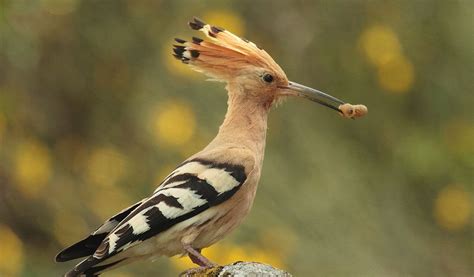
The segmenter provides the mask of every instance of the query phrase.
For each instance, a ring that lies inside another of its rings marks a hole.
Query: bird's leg
[[[189,257],[195,264],[201,266],[197,268],[192,268],[185,271],[180,274],[179,276],[197,276],[207,271],[208,270],[212,270],[218,265],[214,263],[205,257],[200,253],[200,249],[194,249],[192,246],[188,245],[184,245],[184,248],[186,252],[187,252]]]
[[[193,263],[202,267],[208,266],[207,265],[205,262],[201,261],[201,259],[196,255],[190,251],[188,251],[188,255],[191,260]],[[191,250],[193,250],[199,254],[200,255],[202,255],[200,249],[195,249],[191,248]]]
[[[189,258],[197,265],[198,265],[202,267],[212,267],[217,265],[205,257],[200,253],[200,249],[195,249],[189,245],[185,245],[184,248],[188,254]]]

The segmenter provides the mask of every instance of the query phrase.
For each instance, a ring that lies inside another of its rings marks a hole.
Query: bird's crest
[[[212,41],[207,41],[194,36],[190,42],[179,38],[174,39],[178,44],[173,46],[174,56],[185,64],[189,64],[194,70],[201,72],[216,80],[220,80],[227,81],[241,72],[255,69],[255,67],[267,69],[284,76],[284,72],[266,51],[262,49],[252,42],[234,35],[233,33],[220,27],[210,25],[195,17],[194,20],[188,23],[192,29],[201,31]]]

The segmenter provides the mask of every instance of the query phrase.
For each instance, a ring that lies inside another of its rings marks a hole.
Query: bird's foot
[[[189,269],[180,273],[179,276],[182,277],[190,277],[209,276],[218,276],[214,273],[218,273],[222,268],[222,266],[215,265],[213,266],[205,266],[194,268]]]

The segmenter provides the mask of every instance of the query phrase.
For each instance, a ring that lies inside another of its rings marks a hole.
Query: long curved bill
[[[281,89],[285,89],[289,95],[292,95],[306,98],[310,100],[318,103],[339,112],[344,113],[337,107],[346,103],[337,98],[323,92],[303,85],[293,82],[289,82],[288,87],[278,87]]]

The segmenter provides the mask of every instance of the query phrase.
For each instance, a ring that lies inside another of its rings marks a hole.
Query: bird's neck
[[[250,96],[246,93],[236,93],[230,90],[233,87],[228,87],[229,91],[228,108],[224,121],[219,129],[219,133],[210,145],[233,144],[245,147],[251,150],[263,159],[265,144],[267,125],[267,118],[269,110],[269,105],[256,100],[254,96]]]

